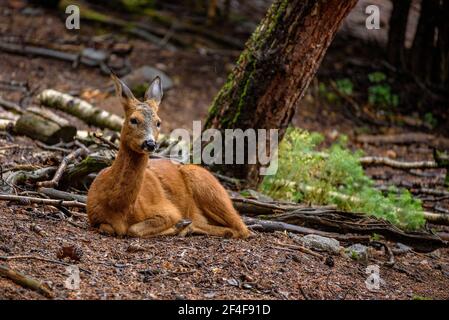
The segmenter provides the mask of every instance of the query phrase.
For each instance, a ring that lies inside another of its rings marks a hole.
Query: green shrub
[[[368,79],[372,84],[368,89],[368,101],[371,105],[378,106],[385,108],[391,106],[396,107],[399,103],[399,97],[397,94],[393,94],[392,90],[389,84],[385,82],[387,78],[386,75],[380,72],[376,72],[368,74]]]
[[[434,128],[438,125],[438,121],[437,120],[433,114],[434,113],[429,112],[424,115],[424,121],[430,128]]]
[[[339,79],[335,81],[337,89],[340,93],[344,95],[351,96],[353,93],[353,84],[351,80],[347,78],[342,78],[344,79]]]
[[[413,198],[407,190],[392,189],[385,195],[374,187],[374,182],[365,173],[359,161],[362,152],[351,152],[346,146],[346,138],[342,137],[339,141],[323,152],[317,151],[317,146],[323,141],[323,137],[317,133],[311,133],[298,129],[289,128],[279,147],[279,161],[276,175],[265,177],[260,187],[260,191],[274,198],[319,205],[334,204],[343,210],[360,212],[387,220],[404,229],[417,229],[423,226],[424,222],[423,211],[420,201]]]

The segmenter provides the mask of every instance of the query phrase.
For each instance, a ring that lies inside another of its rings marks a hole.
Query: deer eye
[[[131,124],[136,125],[140,122],[139,121],[137,118],[131,118],[130,121]]]
[[[161,121],[157,121],[156,124],[157,128],[160,128],[161,124]]]

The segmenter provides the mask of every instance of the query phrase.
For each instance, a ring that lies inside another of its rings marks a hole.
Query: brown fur
[[[159,132],[157,111],[162,94],[159,78],[155,80],[148,90],[144,104],[134,98],[127,87],[118,79],[114,77],[117,93],[122,100],[126,115],[121,134],[121,142],[118,154],[112,166],[101,171],[92,184],[88,193],[87,210],[90,224],[99,228],[101,232],[123,236],[149,237],[153,236],[195,233],[227,237],[246,238],[250,233],[237,212],[236,212],[226,191],[215,178],[205,169],[198,166],[176,164],[168,160],[149,160],[147,152],[141,148],[142,142],[150,132],[156,141]],[[131,123],[130,118],[136,118],[139,123]]]

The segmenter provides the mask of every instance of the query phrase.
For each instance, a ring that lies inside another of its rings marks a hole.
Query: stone
[[[122,78],[126,85],[134,91],[140,91],[139,89],[142,85],[146,89],[156,76],[159,76],[161,79],[163,90],[168,90],[173,87],[173,82],[171,78],[167,74],[160,70],[147,65],[146,65],[134,70],[126,76]]]
[[[321,236],[312,234],[310,234],[300,238],[300,240],[304,246],[317,251],[323,251],[335,254],[339,253],[341,247],[339,241],[335,239]]]
[[[349,257],[355,260],[367,260],[368,258],[368,247],[365,246],[357,243],[358,244],[354,244],[349,247],[345,249],[345,254]]]

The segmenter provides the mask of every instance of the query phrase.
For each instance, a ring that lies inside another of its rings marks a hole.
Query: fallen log
[[[0,264],[0,276],[2,276],[10,279],[17,284],[21,286],[35,291],[43,295],[48,298],[53,298],[53,293],[51,289],[45,284],[33,278],[29,277],[22,273],[15,271],[7,266]]]
[[[363,165],[383,165],[399,169],[426,169],[441,168],[436,162],[432,161],[421,161],[411,162],[399,161],[391,159],[387,157],[369,156],[371,157],[364,157],[360,158],[360,163]]]
[[[50,89],[42,91],[38,96],[38,99],[42,105],[62,111],[75,116],[89,124],[101,128],[107,128],[116,131],[120,131],[124,120],[121,117],[98,108],[83,100],[55,90]]]
[[[14,120],[4,119],[0,119],[0,131],[12,131],[14,127],[15,123],[15,121]]]
[[[71,193],[51,188],[42,187],[37,190],[38,192],[46,195],[52,198],[65,200],[70,201],[77,201],[81,203],[87,203],[87,196]]]
[[[13,187],[21,185],[27,182],[35,182],[49,179],[54,172],[56,171],[56,167],[47,167],[43,168],[39,168],[35,170],[30,171],[26,170],[19,170],[15,171],[3,172],[1,178],[7,183],[2,187],[2,191],[10,193]]]
[[[69,5],[77,5],[80,9],[80,17],[82,20],[89,21],[97,23],[102,24],[109,27],[121,29],[125,33],[138,37],[144,40],[154,44],[161,48],[164,47],[170,50],[177,50],[173,45],[163,42],[163,39],[153,34],[151,28],[146,28],[141,25],[137,23],[108,16],[101,12],[97,11],[82,3],[78,1],[64,1],[66,0],[60,2],[59,8],[65,12],[65,8]]]
[[[85,158],[84,160],[77,164],[73,166],[69,167],[63,176],[60,184],[65,188],[69,186],[75,186],[80,183],[90,174],[99,172],[103,169],[111,165],[113,160],[112,158],[97,153],[93,153]]]
[[[47,144],[54,144],[61,141],[61,140],[65,142],[72,141],[77,131],[76,127],[72,125],[66,120],[60,117],[48,110],[36,108],[30,108],[24,113],[23,113],[15,123],[13,130],[15,134],[28,136],[33,139],[41,141]]]
[[[340,241],[347,242],[356,242],[367,243],[371,240],[369,235],[360,235],[344,234],[328,232],[287,223],[278,221],[266,220],[259,219],[252,217],[243,216],[242,218],[247,226],[253,230],[264,231],[262,232],[286,231],[305,235],[309,234],[313,234],[336,239]]]
[[[195,25],[191,24],[187,22],[180,21],[167,15],[162,14],[156,11],[151,9],[146,9],[143,13],[157,22],[167,27],[173,27],[174,31],[183,32],[187,32],[191,34],[196,34],[215,42],[237,50],[242,50],[245,44],[235,38],[229,37],[222,34],[224,33],[219,33],[215,32],[209,28]]]
[[[30,55],[44,57],[69,62],[71,62],[74,67],[81,63],[82,64],[91,67],[99,67],[102,72],[109,74],[110,67],[108,65],[109,54],[103,51],[99,51],[89,48],[85,48],[78,53],[66,52],[48,48],[33,45],[0,41],[0,50],[3,51],[15,54],[28,56]],[[113,68],[116,73],[120,75],[124,75],[130,71],[125,61],[121,68]]]
[[[374,234],[378,234],[383,236],[388,240],[397,241],[412,247],[417,251],[422,252],[430,252],[439,248],[448,246],[448,243],[436,235],[426,232],[405,232],[386,221],[371,217],[355,213],[332,210],[317,211],[312,212],[299,209],[281,214],[264,216],[264,219],[279,221],[291,224],[304,226],[309,228],[318,229],[330,232],[347,233],[352,233],[372,236]]]
[[[51,205],[58,207],[58,206],[71,207],[77,207],[84,208],[87,206],[83,203],[81,203],[75,200],[73,201],[66,201],[55,199],[46,199],[34,197],[21,196],[6,194],[0,194],[0,200],[6,201],[10,201],[28,204],[34,203],[38,204]]]
[[[398,241],[413,247],[418,251],[428,252],[434,250],[439,247],[447,246],[447,242],[443,241],[438,236],[424,232],[405,232],[386,221],[362,214],[336,210],[330,207],[319,208],[308,207],[301,205],[278,205],[271,203],[266,203],[256,200],[231,198],[237,211],[244,215],[255,216],[260,219],[280,222],[284,222],[291,225],[297,225],[312,229],[336,233],[350,233],[366,235],[372,235],[376,233],[384,236],[388,239]],[[433,213],[426,213],[425,217],[427,221],[439,224],[445,224],[449,222],[449,215]],[[281,225],[275,225],[279,229]]]
[[[449,139],[428,134],[422,133],[403,133],[405,134],[385,135],[361,135],[356,138],[358,142],[362,143],[373,144],[426,144],[438,149],[449,149]]]
[[[440,214],[424,211],[423,214],[426,221],[436,224],[447,225],[449,225],[449,216],[442,214]],[[350,196],[340,193],[331,191],[329,193],[332,197],[347,201],[354,203],[357,203],[361,201],[361,199],[354,196]],[[308,191],[313,190],[313,187],[304,185],[300,186],[299,186],[301,190]],[[397,212],[402,211],[398,207]],[[382,203],[378,205],[382,206]]]

